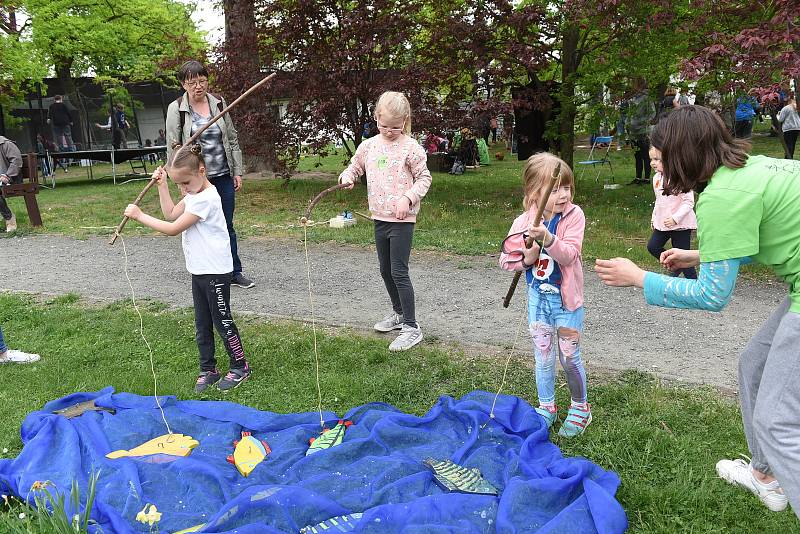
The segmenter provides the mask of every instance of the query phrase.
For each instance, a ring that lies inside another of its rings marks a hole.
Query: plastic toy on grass
[[[339,445],[342,442],[346,429],[353,424],[352,421],[339,420],[337,424],[331,429],[324,428],[319,437],[310,439],[309,442],[310,446],[306,453],[307,456],[313,453]]]
[[[476,468],[467,468],[454,463],[449,460],[440,461],[432,458],[427,458],[423,463],[433,471],[434,479],[443,487],[449,491],[456,491],[468,493],[497,495],[498,491],[492,484],[482,477],[480,470]]]
[[[250,432],[244,431],[241,434],[241,440],[234,441],[234,454],[227,456],[227,461],[235,466],[242,476],[247,477],[255,468],[260,463],[272,452],[266,441],[255,439]]]
[[[161,454],[176,456],[188,456],[192,450],[200,443],[190,436],[181,434],[165,434],[152,439],[130,450],[119,450],[108,453],[106,457],[112,459],[127,457],[134,457]]]

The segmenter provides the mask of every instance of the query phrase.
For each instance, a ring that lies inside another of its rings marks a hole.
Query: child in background
[[[400,329],[400,335],[388,346],[391,351],[409,350],[423,339],[421,328],[416,321],[414,293],[408,270],[408,266],[416,218],[419,212],[421,199],[426,195],[431,183],[431,175],[427,167],[425,150],[409,135],[411,131],[411,107],[404,94],[390,91],[381,94],[374,111],[379,134],[364,141],[360,144],[349,165],[339,176],[339,183],[353,185],[366,172],[369,208],[374,222],[376,248],[382,277],[392,304],[393,312],[374,325],[375,331],[384,332]]]
[[[580,345],[584,316],[581,253],[586,218],[580,208],[572,202],[575,184],[572,170],[560,159],[550,153],[539,153],[529,158],[524,169],[524,213],[516,218],[502,246],[499,266],[508,271],[525,271],[528,288],[528,318],[535,359],[535,375],[539,404],[536,410],[544,419],[549,429],[558,418],[555,400],[556,355],[565,371],[571,396],[571,404],[566,418],[559,431],[560,436],[573,437],[582,434],[592,419],[587,397],[587,379],[581,356]],[[560,162],[562,175],[546,202],[542,222],[533,220],[545,186]],[[536,240],[530,248],[525,248],[525,240],[530,235]]]
[[[231,390],[246,380],[251,373],[239,333],[230,313],[230,288],[233,264],[227,227],[219,194],[207,178],[200,145],[194,145],[173,153],[173,159],[168,167],[172,179],[184,197],[176,205],[172,200],[164,169],[158,166],[151,177],[157,180],[161,208],[167,222],[143,213],[137,205],[129,204],[124,215],[160,232],[172,236],[181,233],[186,266],[192,277],[192,292],[195,315],[196,337],[200,355],[200,372],[195,385],[195,392],[200,393],[215,383],[221,391]],[[230,371],[222,378],[216,366],[214,335],[215,326],[230,357]],[[175,143],[174,150],[181,146]]]
[[[653,177],[653,187],[655,194],[655,201],[651,223],[653,231],[647,246],[649,253],[659,260],[664,250],[664,246],[669,239],[673,247],[686,250],[690,249],[692,230],[697,230],[697,221],[693,210],[694,204],[694,195],[692,191],[670,195],[663,195],[663,170],[660,150],[652,146],[649,151],[650,163],[655,173]],[[686,279],[697,279],[697,274],[694,266],[671,272],[671,276],[679,276],[682,272]]]

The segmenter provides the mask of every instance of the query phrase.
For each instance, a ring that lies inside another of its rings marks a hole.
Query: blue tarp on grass
[[[583,458],[564,458],[549,438],[543,421],[528,403],[514,396],[500,396],[495,410],[496,418],[484,428],[494,394],[477,390],[457,400],[444,396],[422,417],[406,414],[387,404],[371,403],[350,410],[343,418],[353,420],[341,445],[307,456],[308,439],[319,435],[319,413],[275,414],[224,401],[178,401],[173,397],[161,397],[172,432],[190,435],[201,442],[188,457],[156,456],[110,460],[104,456],[110,451],[132,448],[167,432],[154,398],[115,392],[110,387],[95,393],[79,393],[51,402],[25,419],[21,431],[24,448],[16,459],[0,460],[0,487],[33,503],[30,487],[37,481],[52,481],[58,491],[67,494],[74,478],[85,493],[91,471],[100,471],[92,517],[106,533],[148,532],[150,528],[134,519],[147,503],[155,504],[162,515],[158,530],[169,533],[205,522],[204,532],[273,533],[293,532],[339,515],[364,512],[356,532],[459,533],[619,533],[627,528],[625,513],[614,497],[620,478]],[[468,467],[476,467],[500,492],[499,496],[449,493],[442,489],[422,461],[427,458],[448,459]],[[273,453],[246,479],[226,459],[244,429],[268,443]],[[116,415],[92,411],[70,420],[50,412],[94,398],[97,405],[116,409]],[[340,418],[334,413],[323,413],[330,427]]]

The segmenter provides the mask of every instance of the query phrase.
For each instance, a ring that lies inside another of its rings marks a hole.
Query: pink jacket
[[[694,192],[689,192],[676,195],[663,196],[663,179],[661,173],[656,172],[653,177],[652,183],[655,194],[655,201],[651,223],[654,229],[661,231],[668,231],[692,229],[697,229],[697,220],[693,209],[694,205]],[[671,228],[667,228],[663,221],[668,217],[673,218],[678,225]]]
[[[558,263],[562,275],[561,290],[562,306],[569,311],[574,311],[583,305],[583,287],[584,283],[581,256],[582,244],[585,227],[585,216],[579,206],[569,203],[562,214],[562,218],[556,228],[555,240],[547,249],[548,254]],[[536,207],[532,206],[529,210],[516,218],[512,225],[507,237],[503,242],[499,263],[501,268],[510,271],[523,271],[522,258],[522,251],[524,247],[524,239],[522,234],[527,231],[535,214]]]
[[[392,142],[386,141],[380,134],[362,142],[357,149],[348,166],[339,177],[339,183],[356,183],[360,176],[366,172],[369,208],[374,219],[389,222],[415,222],[420,208],[420,202],[430,188],[432,178],[427,166],[427,157],[424,150],[417,141],[406,135],[402,135]],[[404,196],[412,202],[408,215],[401,221],[395,217],[397,201]]]

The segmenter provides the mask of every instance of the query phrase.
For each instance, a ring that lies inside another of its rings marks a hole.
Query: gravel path
[[[784,285],[741,281],[730,305],[721,313],[659,309],[645,304],[639,290],[606,288],[587,268],[585,289],[586,313],[583,355],[590,370],[640,369],[665,378],[736,389],[737,355],[748,339],[787,294]],[[411,272],[417,297],[417,316],[428,338],[461,345],[472,352],[496,353],[511,344],[524,306],[523,286],[517,290],[511,309],[502,309],[501,301],[512,276],[500,270],[494,256],[463,257],[427,252],[412,253]],[[73,292],[92,298],[119,299],[130,296],[123,270],[123,246],[109,246],[105,237],[81,240],[58,236],[34,236],[0,240],[5,262],[0,290],[50,294]],[[317,320],[332,325],[345,325],[366,331],[390,309],[373,249],[329,244],[309,244]],[[240,254],[247,274],[258,283],[253,289],[232,288],[233,312],[250,312],[264,316],[309,319],[306,272],[301,241],[249,239],[241,241]],[[191,306],[190,277],[185,269],[179,239],[152,236],[127,238],[131,277],[138,296],[151,298],[177,306]],[[523,332],[518,346],[528,349],[527,333]],[[10,273],[31,273],[27,276],[6,276]]]

